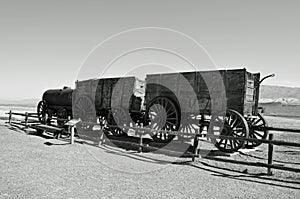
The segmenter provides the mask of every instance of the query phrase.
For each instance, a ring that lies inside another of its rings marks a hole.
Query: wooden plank
[[[30,125],[29,124],[30,128],[36,129],[43,130],[50,132],[54,132],[61,131],[65,130],[62,128],[60,128],[52,126],[41,124],[37,124],[39,125]]]
[[[274,145],[283,146],[287,146],[300,147],[300,143],[290,142],[282,141],[278,140],[274,140],[270,141],[271,140],[266,140],[250,138],[240,137],[236,137],[220,135],[216,135],[208,134],[207,136],[211,138],[222,139],[234,140],[245,141],[253,142],[266,143],[268,144],[271,143]]]
[[[300,172],[300,169],[296,168],[287,167],[276,165],[272,165],[264,163],[256,162],[248,162],[233,160],[228,159],[220,158],[206,156],[202,158],[213,160],[215,161],[226,162],[236,164],[246,165],[251,166],[262,167],[273,168],[273,169],[289,171],[294,172]]]
[[[253,110],[253,114],[256,115],[258,114],[258,106],[259,98],[259,94],[260,84],[259,86],[260,78],[260,73],[255,73],[257,74],[254,74],[254,99]]]
[[[283,132],[296,133],[300,133],[300,129],[283,128],[275,127],[253,127],[253,129],[259,130],[263,131],[267,129],[267,130],[272,131],[279,131]]]

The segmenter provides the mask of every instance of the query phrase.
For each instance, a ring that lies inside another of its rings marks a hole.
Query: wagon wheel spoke
[[[265,123],[263,122],[261,117],[260,116],[257,120],[252,123],[253,126],[257,126],[259,122],[261,122]]]

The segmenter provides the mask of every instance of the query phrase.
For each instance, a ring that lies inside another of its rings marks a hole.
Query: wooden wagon
[[[140,96],[144,96],[144,82],[135,77],[124,77],[122,78],[111,78],[93,79],[76,82],[76,88],[73,93],[73,118],[79,118],[85,122],[95,122],[99,121],[103,126],[108,125],[109,132],[114,135],[123,135],[126,129],[122,129],[122,126],[128,126],[132,118],[136,123],[140,117],[141,112],[142,100]],[[119,126],[121,127],[114,127]]]
[[[247,137],[261,139],[267,138],[267,130],[258,130],[252,127],[265,127],[267,124],[263,117],[258,113],[258,104],[259,94],[260,74],[247,72],[245,68],[238,70],[226,70],[161,74],[155,74],[147,75],[146,82],[146,95],[145,95],[147,123],[150,128],[191,133],[203,133],[204,131],[209,135],[224,135],[238,137]],[[221,139],[212,136],[212,140],[216,147],[223,151],[232,152],[244,147],[255,147],[260,143],[250,142],[245,143],[241,141]],[[159,133],[153,136],[154,140],[162,142],[168,142],[175,137],[164,133]]]
[[[82,127],[89,128],[97,122],[109,129],[109,133],[117,136],[126,134],[128,127],[140,125],[156,130],[165,130],[168,132],[162,132],[156,131],[152,136],[153,140],[160,142],[168,142],[175,138],[167,131],[177,131],[184,132],[184,136],[178,135],[178,138],[188,138],[192,137],[196,134],[207,134],[215,145],[219,150],[230,152],[236,151],[244,146],[249,147],[259,146],[259,142],[244,142],[239,140],[219,139],[217,135],[223,135],[237,137],[247,137],[259,139],[266,139],[268,131],[266,120],[258,113],[259,85],[266,77],[260,80],[260,73],[251,73],[243,69],[237,70],[226,70],[204,71],[161,74],[147,74],[146,81],[142,81],[135,77],[109,78],[93,79],[76,82],[76,88],[68,93],[68,98],[58,97],[63,95],[63,91],[59,90],[53,92],[45,91],[53,94],[44,99],[37,108],[41,119],[46,118],[46,113],[52,113],[48,107],[58,107],[58,110],[70,110],[70,96],[72,96],[72,118],[79,118],[86,124],[92,123]]]

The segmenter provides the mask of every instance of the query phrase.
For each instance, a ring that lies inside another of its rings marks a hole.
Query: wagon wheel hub
[[[221,133],[221,135],[227,136],[232,134],[233,130],[230,126],[226,125],[225,126],[224,124],[223,129]]]

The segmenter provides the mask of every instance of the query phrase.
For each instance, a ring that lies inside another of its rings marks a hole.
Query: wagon
[[[83,122],[91,123],[100,122],[102,126],[108,126],[110,134],[118,136],[125,135],[127,130],[120,126],[129,126],[131,118],[132,118],[135,124],[141,117],[142,96],[144,96],[144,82],[135,77],[117,77],[115,78],[106,78],[85,80],[76,82],[76,89],[74,90],[72,99],[74,107],[73,108],[73,118],[80,118]]]
[[[65,122],[67,119],[72,117],[72,97],[73,89],[72,89],[68,87],[64,87],[63,89],[52,89],[45,91],[42,97],[42,100],[38,103],[37,108],[37,112],[39,120],[42,124],[49,124],[51,123],[51,119],[54,117],[58,118],[57,122],[59,126],[63,126]]]
[[[94,79],[77,81],[75,90],[66,90],[46,91],[42,100],[38,106],[38,114],[43,122],[47,114],[81,119],[85,125],[80,128],[89,129],[96,123],[108,129],[109,134],[116,136],[125,135],[130,127],[142,126],[157,130],[151,136],[154,141],[167,143],[175,138],[174,134],[167,132],[174,131],[184,132],[178,134],[177,139],[189,139],[198,134],[206,134],[220,151],[233,152],[243,147],[252,148],[258,146],[259,142],[252,141],[244,142],[239,140],[223,139],[218,138],[219,135],[260,139],[266,139],[268,133],[267,122],[258,112],[259,85],[266,77],[260,80],[260,73],[251,73],[244,69],[226,70],[204,71],[160,74],[148,74],[145,81],[141,80],[136,77],[122,77]]]
[[[260,74],[247,72],[245,68],[237,70],[226,70],[195,72],[191,72],[147,75],[146,80],[146,92],[145,96],[147,124],[150,128],[184,132],[193,134],[206,132],[208,135],[214,135],[211,139],[215,146],[221,151],[232,152],[244,147],[250,148],[258,146],[261,143],[255,142],[246,142],[235,140],[219,139],[215,137],[218,135],[262,139],[266,138],[268,133],[267,128],[255,128],[258,127],[266,127],[267,123],[263,117],[258,112],[258,104],[259,94]],[[169,135],[166,133],[158,133],[152,137],[155,141],[168,142],[174,138],[174,135]],[[218,86],[215,82],[220,79],[224,86]],[[212,109],[213,105],[220,108]],[[227,109],[222,111],[222,106]],[[212,98],[211,96],[221,96]]]

